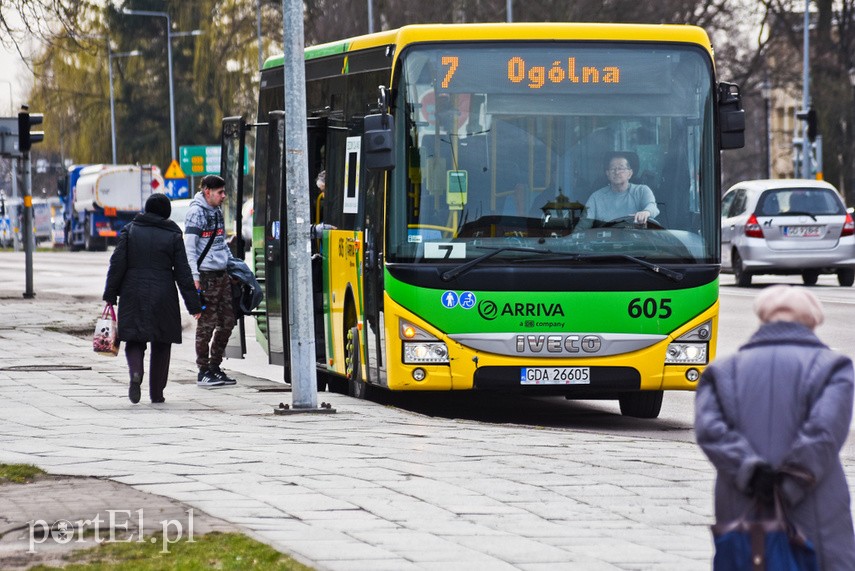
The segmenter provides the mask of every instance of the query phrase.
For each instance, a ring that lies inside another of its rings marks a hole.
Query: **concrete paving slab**
[[[101,306],[97,299],[57,298],[0,304],[0,360],[0,432],[4,437],[0,462],[32,462],[53,473],[108,477],[132,487],[137,493],[152,492],[241,529],[326,571],[436,569],[532,570],[708,569],[712,550],[707,524],[712,521],[712,470],[694,443],[641,438],[632,434],[488,424],[431,417],[327,392],[321,397],[337,409],[336,415],[273,416],[272,409],[292,395],[258,391],[258,386],[281,387],[282,369],[270,367],[256,346],[246,362],[226,360],[225,369],[240,374],[239,385],[212,392],[196,388],[192,330],[185,331],[185,343],[174,347],[165,405],[127,403],[127,370],[123,358],[106,359],[93,356],[88,339],[48,328],[60,314],[66,327],[88,328]],[[9,372],[12,365],[56,364],[57,371]],[[35,339],[52,349],[50,359],[28,344]],[[60,365],[92,367],[86,371],[60,370]]]

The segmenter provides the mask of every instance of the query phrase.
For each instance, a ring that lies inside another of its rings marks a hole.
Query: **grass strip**
[[[311,567],[306,566],[264,544],[239,533],[212,532],[195,538],[191,543],[184,538],[177,542],[164,544],[162,535],[154,535],[146,542],[125,542],[103,543],[93,548],[76,550],[63,558],[68,562],[61,567],[33,566],[30,571],[115,571],[132,569],[136,571],[200,571],[213,569],[227,571],[257,570],[288,571],[312,571]]]
[[[27,464],[6,464],[0,463],[0,484],[9,483],[14,483],[19,484],[32,482],[36,477],[45,473],[44,471],[33,465]]]

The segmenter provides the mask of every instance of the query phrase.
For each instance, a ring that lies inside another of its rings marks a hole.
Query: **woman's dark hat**
[[[145,204],[145,212],[158,215],[165,219],[168,219],[171,213],[171,203],[168,197],[161,193],[155,193],[148,198]]]

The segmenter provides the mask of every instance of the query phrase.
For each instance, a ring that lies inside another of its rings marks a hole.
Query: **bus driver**
[[[633,184],[629,182],[633,173],[628,153],[614,152],[609,155],[609,160],[605,172],[610,184],[596,191],[591,195],[586,204],[584,217],[578,222],[577,229],[583,229],[592,228],[595,220],[601,223],[612,221],[616,219],[632,217],[636,224],[645,224],[651,218],[655,218],[659,213],[654,194],[647,185]]]

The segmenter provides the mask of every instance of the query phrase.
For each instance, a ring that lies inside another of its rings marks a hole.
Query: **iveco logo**
[[[496,303],[492,301],[486,300],[482,300],[478,305],[478,311],[481,317],[486,320],[492,320],[496,318],[498,313],[498,309]]]
[[[541,353],[545,352],[552,353],[598,353],[602,347],[602,337],[595,335],[516,335],[516,352],[521,353]]]

